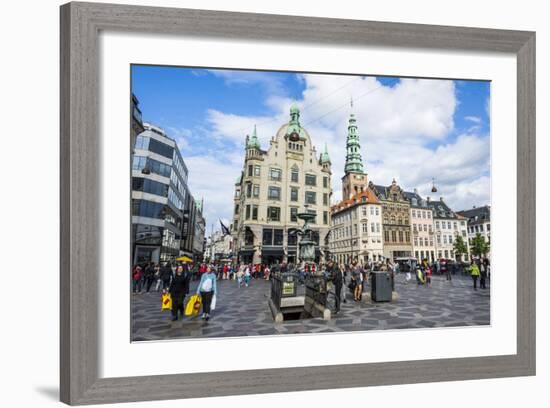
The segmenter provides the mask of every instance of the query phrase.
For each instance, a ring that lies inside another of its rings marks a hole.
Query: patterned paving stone
[[[397,329],[425,329],[439,327],[455,327],[490,324],[490,289],[473,291],[471,278],[457,276],[450,282],[437,276],[432,278],[432,287],[420,286],[413,282],[405,282],[403,275],[396,278],[396,289],[400,299],[394,303],[378,303],[354,302],[350,293],[347,294],[347,302],[342,304],[341,310],[329,321],[325,321],[320,318],[286,321],[279,324],[274,323],[267,302],[270,291],[270,283],[262,280],[253,280],[249,288],[238,288],[235,281],[218,281],[218,306],[208,323],[198,318],[181,318],[175,322],[171,322],[171,313],[160,311],[160,293],[154,292],[132,295],[132,341],[218,337],[231,337],[334,332]],[[303,286],[298,289],[298,294],[303,294],[304,290]],[[196,288],[197,282],[192,282],[191,291]]]

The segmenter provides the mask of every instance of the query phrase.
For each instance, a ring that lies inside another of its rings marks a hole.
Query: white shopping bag
[[[216,306],[216,294],[214,294],[212,298],[211,305],[210,309],[213,310],[215,310]]]

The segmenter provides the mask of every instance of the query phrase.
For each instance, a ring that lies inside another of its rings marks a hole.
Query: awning
[[[262,248],[262,255],[284,255],[284,250],[282,247],[278,248],[264,248],[266,247]]]

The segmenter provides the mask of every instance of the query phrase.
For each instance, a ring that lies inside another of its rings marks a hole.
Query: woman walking
[[[477,280],[480,275],[480,271],[478,265],[474,262],[473,261],[471,268],[471,274],[473,281],[473,286],[474,290],[477,290]]]
[[[211,305],[213,297],[217,292],[217,277],[210,266],[208,266],[205,273],[202,274],[196,293],[201,295],[202,301],[202,311],[203,309],[202,319],[208,321],[210,317],[211,311]]]
[[[362,297],[363,287],[363,275],[360,267],[358,266],[356,261],[354,261],[352,268],[352,280],[354,280],[354,300],[357,301],[361,301]]]
[[[180,265],[176,268],[176,272],[170,284],[169,292],[171,296],[172,300],[172,321],[176,321],[178,318],[178,311],[180,311],[183,320],[184,312],[184,302],[185,298],[189,291],[190,272],[184,271],[184,267]]]

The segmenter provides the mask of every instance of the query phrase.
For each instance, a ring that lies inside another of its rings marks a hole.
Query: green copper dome
[[[303,128],[301,126],[299,121],[300,115],[300,111],[296,102],[293,102],[290,108],[290,120],[287,129],[287,135],[293,139],[306,140]]]
[[[257,136],[256,125],[254,125],[254,128],[252,136],[247,141],[246,148],[249,149],[260,149],[260,144],[259,140]]]

